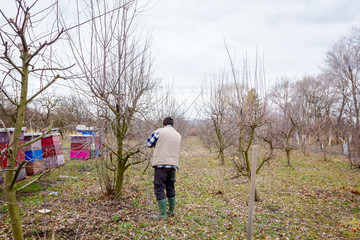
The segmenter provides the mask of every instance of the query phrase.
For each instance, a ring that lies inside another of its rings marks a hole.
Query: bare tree
[[[271,92],[270,91],[269,97],[275,106],[278,110],[278,116],[273,121],[272,125],[277,133],[277,147],[283,149],[286,153],[288,166],[292,165],[291,164],[291,151],[296,149],[296,145],[291,141],[294,136],[294,133],[298,126],[298,122],[296,114],[297,110],[295,105],[293,89],[292,85],[287,77],[283,76],[280,80],[280,82],[274,85]]]
[[[334,113],[334,118],[332,121],[332,128],[334,129],[337,139],[343,139],[341,140],[347,139],[350,134],[349,125],[351,124],[347,123],[350,120],[348,115],[349,111],[348,107],[350,102],[351,92],[343,78],[338,78],[335,76],[330,68],[323,69],[324,75],[324,79],[325,83],[331,87],[331,93],[333,98],[334,98],[332,115]]]
[[[18,151],[25,146],[28,145],[42,137],[42,135],[30,142],[20,145],[19,142],[22,128],[24,124],[25,112],[29,103],[58,79],[63,77],[58,73],[66,70],[56,60],[53,55],[52,47],[60,38],[63,34],[65,30],[59,27],[56,14],[58,6],[56,2],[44,8],[37,8],[40,4],[37,0],[28,5],[28,1],[18,0],[15,2],[16,12],[14,17],[8,17],[4,11],[0,10],[0,14],[3,22],[1,27],[0,34],[1,47],[0,64],[1,71],[5,73],[2,78],[0,84],[0,90],[5,97],[12,105],[16,109],[15,114],[14,132],[10,137],[9,148],[6,155],[8,159],[7,165],[5,171],[4,182],[2,187],[8,207],[14,239],[23,239],[23,235],[20,216],[16,196],[15,181],[19,173],[25,162],[18,162],[17,157]],[[32,80],[40,84],[33,94],[29,95],[29,85]],[[55,21],[50,30],[46,31],[47,28],[43,25],[47,16]]]
[[[266,162],[269,161],[273,155],[272,150],[272,142],[263,142],[264,139],[261,135],[265,133],[262,129],[266,123],[267,108],[266,89],[265,85],[264,60],[256,52],[256,58],[254,72],[251,73],[246,55],[243,62],[243,67],[240,72],[236,67],[234,59],[231,55],[227,46],[225,44],[230,64],[230,75],[232,79],[231,90],[226,98],[231,110],[228,115],[227,122],[230,128],[231,135],[230,137],[232,153],[232,160],[238,175],[246,176],[251,181],[251,161],[250,154],[251,147],[255,144],[264,144],[264,153],[257,165],[257,174]],[[255,201],[260,201],[259,191],[255,190]],[[268,151],[272,152],[269,155]]]
[[[234,100],[230,102],[233,112],[228,121],[231,127],[232,136],[232,145],[234,150],[232,159],[237,171],[239,175],[245,176],[251,179],[251,147],[255,144],[261,144],[260,139],[258,137],[258,133],[265,123],[266,105],[262,102],[254,89],[246,91],[246,87],[237,85],[235,93]],[[265,160],[266,161],[270,160],[264,157],[262,161],[258,161],[257,173],[263,165]],[[255,192],[255,201],[260,201],[260,197],[257,189]]]
[[[319,141],[319,133],[317,132],[315,127],[318,122],[321,121],[322,99],[321,92],[322,91],[321,82],[317,80],[317,76],[304,76],[302,79],[296,82],[294,87],[295,91],[294,96],[295,107],[298,117],[300,124],[299,123],[300,132],[303,132],[305,134],[313,134],[315,137],[315,149],[319,148],[318,147]]]
[[[293,96],[292,85],[289,78],[286,76],[282,76],[278,81],[272,88],[270,93],[269,94],[269,98],[272,102],[277,107],[279,112],[283,117],[283,118],[287,118],[290,112],[291,112],[290,109],[292,106],[294,98]]]
[[[330,80],[336,83],[336,88],[338,93],[342,98],[341,104],[339,108],[337,123],[337,129],[339,129],[342,122],[347,121],[350,123],[350,133],[353,138],[353,151],[349,151],[349,157],[360,156],[360,136],[359,132],[360,128],[360,110],[359,99],[360,95],[359,88],[360,70],[359,72],[360,60],[360,53],[359,30],[355,27],[352,33],[349,37],[343,37],[327,52],[326,59],[326,66],[323,70]]]
[[[203,116],[204,119],[206,119],[206,124],[203,124],[203,128],[201,136],[202,142],[210,148],[214,147],[218,153],[218,157],[220,160],[220,165],[225,165],[225,149],[229,146],[229,142],[226,136],[229,134],[228,132],[230,129],[227,123],[227,115],[228,115],[230,106],[228,102],[228,96],[230,89],[230,85],[226,81],[226,75],[224,71],[223,73],[218,76],[213,76],[213,80],[208,81],[206,78],[205,81],[209,83],[209,86],[207,87],[208,91],[203,91],[202,98],[200,104],[199,111]]]
[[[295,119],[289,116],[285,119],[282,119],[278,122],[281,124],[277,126],[278,129],[282,138],[281,144],[281,148],[286,152],[287,161],[287,165],[291,167],[291,151],[295,149],[296,149],[296,145],[291,141],[293,136],[294,131],[298,125]]]
[[[54,94],[56,93],[53,92],[48,92],[50,93],[45,93],[40,95],[37,99],[34,100],[33,105],[36,110],[41,114],[41,125],[38,127],[41,129],[45,128],[49,126],[52,115],[52,114],[61,102],[61,97]]]
[[[318,134],[321,145],[323,152],[323,159],[327,161],[327,151],[329,143],[331,140],[332,133],[334,128],[333,122],[335,122],[336,108],[334,108],[334,104],[337,99],[335,95],[334,87],[331,85],[327,79],[327,75],[318,75],[317,77],[320,89],[319,94],[321,101],[321,105],[318,113],[320,117],[318,119],[315,126],[316,131]]]
[[[74,94],[68,96],[63,96],[57,107],[53,112],[54,124],[58,124],[56,126],[63,127],[67,126],[74,127],[79,124],[83,124],[91,126],[95,118],[94,113],[97,110],[94,108],[92,108],[92,102],[88,99],[82,96],[78,96]]]
[[[149,123],[148,129],[152,130],[156,127],[162,127],[162,121],[165,117],[170,116],[175,120],[179,133],[184,137],[187,133],[187,122],[184,116],[187,111],[188,111],[189,107],[186,100],[180,100],[179,98],[175,98],[174,86],[163,86],[157,85],[157,88],[153,90],[155,94],[149,95],[148,103],[152,102],[151,103],[146,110],[141,113],[143,119]]]
[[[69,38],[74,56],[82,73],[81,81],[90,91],[92,96],[97,100],[92,102],[99,104],[98,108],[104,108],[102,116],[106,121],[102,121],[110,126],[104,126],[111,138],[104,144],[110,151],[114,158],[112,170],[116,171],[115,186],[116,198],[122,195],[124,172],[132,165],[142,161],[133,158],[140,152],[140,145],[144,145],[143,142],[139,143],[129,140],[130,129],[136,116],[148,107],[147,96],[155,86],[156,82],[152,76],[150,45],[149,41],[142,42],[136,34],[137,21],[140,10],[136,1],[118,1],[114,7],[112,1],[97,1],[83,2],[84,10],[78,3],[78,19],[82,19],[82,13],[87,13],[91,20],[81,28],[77,28],[77,38]],[[81,30],[84,28],[89,29],[90,35]],[[92,16],[100,16],[95,18]]]

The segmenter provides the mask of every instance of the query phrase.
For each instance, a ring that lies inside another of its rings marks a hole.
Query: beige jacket
[[[172,126],[168,125],[163,128],[158,129],[159,133],[159,136],[157,141],[156,144],[151,162],[152,166],[161,165],[169,165],[178,166],[179,156],[180,150],[181,136]]]

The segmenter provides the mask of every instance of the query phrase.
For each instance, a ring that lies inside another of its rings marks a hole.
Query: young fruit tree
[[[15,181],[21,169],[24,165],[25,161],[21,162],[17,160],[19,150],[43,137],[44,134],[33,140],[24,144],[19,143],[22,129],[24,124],[25,112],[30,102],[34,100],[37,96],[48,88],[60,78],[65,78],[60,74],[71,67],[63,67],[61,63],[56,61],[53,49],[54,44],[58,41],[65,31],[58,23],[58,3],[55,2],[44,7],[39,1],[30,1],[17,0],[12,2],[14,9],[14,15],[8,16],[7,14],[12,11],[6,12],[0,10],[1,23],[0,38],[0,61],[1,75],[0,90],[2,94],[12,106],[15,110],[14,126],[13,132],[10,136],[9,146],[7,150],[1,152],[1,160],[7,158],[7,162],[3,179],[2,189],[9,212],[14,239],[23,239],[23,234],[18,203],[16,197]],[[47,31],[48,21],[53,21],[52,27]]]
[[[252,146],[259,144],[259,145],[263,144],[267,145],[267,142],[262,142],[261,134],[263,134],[263,129],[266,124],[266,105],[262,102],[254,89],[246,90],[246,87],[238,85],[238,87],[234,87],[236,90],[232,101],[230,104],[233,111],[227,123],[231,126],[232,132],[232,143],[233,155],[232,160],[238,175],[247,177],[250,181],[251,177],[251,154]],[[272,154],[265,153],[263,159],[259,163],[256,169],[256,173],[258,173],[265,162],[272,158],[269,158]],[[259,191],[255,190],[255,201],[260,201]],[[264,152],[268,151],[266,148]]]
[[[225,165],[225,152],[230,143],[225,135],[228,135],[230,130],[229,126],[226,122],[226,118],[229,112],[230,105],[229,105],[227,100],[228,96],[231,87],[226,81],[226,77],[224,73],[217,76],[213,76],[213,81],[206,81],[208,84],[202,92],[202,97],[200,102],[199,113],[203,116],[204,120],[201,131],[200,137],[203,143],[209,148],[214,148],[218,155],[220,161],[220,165]]]
[[[293,89],[292,85],[287,77],[282,77],[280,82],[274,85],[269,95],[269,98],[274,105],[273,112],[275,116],[272,120],[272,126],[276,133],[276,137],[277,139],[276,144],[278,148],[283,149],[286,153],[287,161],[287,165],[291,167],[291,151],[297,148],[297,146],[292,139],[294,135],[296,129],[297,131],[298,123],[296,112],[296,105],[294,99]]]
[[[75,61],[76,61],[80,71],[78,86],[84,88],[89,91],[89,95],[98,109],[102,109],[103,128],[108,129],[104,145],[110,152],[111,161],[107,165],[111,171],[115,171],[115,196],[119,198],[122,194],[124,176],[125,172],[131,165],[136,164],[144,160],[136,159],[144,142],[137,141],[132,127],[137,117],[149,107],[149,97],[157,82],[153,77],[152,68],[152,60],[150,50],[150,44],[147,39],[143,40],[138,34],[137,26],[141,10],[136,0],[112,2],[110,1],[78,1],[77,10],[79,22],[85,22],[82,26],[76,29],[76,38],[69,35],[69,39]]]
[[[228,51],[231,68],[231,73],[233,80],[232,90],[228,94],[227,100],[230,107],[230,111],[227,117],[227,123],[231,129],[229,138],[231,142],[232,159],[238,176],[244,176],[251,180],[251,152],[252,146],[257,145],[262,148],[256,170],[258,174],[264,163],[272,159],[273,153],[272,141],[264,141],[265,131],[267,123],[266,121],[268,113],[267,102],[264,83],[265,79],[263,67],[263,61],[260,61],[257,56],[255,66],[254,75],[251,74],[248,66],[247,59],[244,60],[244,66],[242,72],[237,71],[233,60]],[[259,191],[255,190],[255,201],[260,201]]]

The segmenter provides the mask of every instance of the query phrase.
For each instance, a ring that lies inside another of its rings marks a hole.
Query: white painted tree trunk
[[[342,144],[343,149],[343,153],[346,155],[348,155],[348,144],[345,140],[340,137],[341,142],[342,140],[343,146]]]
[[[343,145],[343,151],[345,155],[348,155],[349,154],[348,149],[348,144],[346,141]]]
[[[298,146],[300,145],[300,140],[299,135],[300,134],[296,133],[296,138]]]

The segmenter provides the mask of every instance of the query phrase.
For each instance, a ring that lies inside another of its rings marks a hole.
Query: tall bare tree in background
[[[204,88],[208,90],[203,90],[203,92],[200,104],[199,111],[203,117],[205,121],[202,128],[201,132],[200,137],[203,143],[210,148],[215,148],[218,154],[218,158],[220,159],[220,165],[225,165],[225,151],[228,146],[230,142],[227,137],[229,133],[230,129],[229,125],[227,123],[227,118],[229,111],[230,106],[228,100],[231,86],[229,84],[226,80],[227,76],[224,72],[218,76],[213,76],[213,80],[208,81],[206,78],[205,81],[210,84]]]
[[[340,140],[343,147],[343,152],[350,157],[348,150],[349,146],[349,141],[351,134],[352,125],[352,121],[349,116],[350,111],[349,111],[351,93],[350,90],[342,79],[338,79],[334,77],[329,68],[324,69],[324,84],[326,84],[331,88],[331,92],[333,100],[332,109],[331,127],[334,132],[334,136],[337,144]]]
[[[315,124],[315,132],[317,133],[320,143],[321,148],[323,152],[323,159],[328,161],[328,146],[331,146],[331,143],[334,130],[334,115],[335,117],[334,110],[334,104],[336,100],[334,88],[332,85],[328,84],[327,75],[317,75],[317,81],[319,88],[319,92],[318,92],[320,103],[319,109],[317,112],[318,116],[317,121]]]
[[[269,97],[272,102],[277,110],[273,110],[274,113],[277,113],[272,120],[273,121],[272,126],[276,134],[275,138],[277,139],[277,143],[276,147],[283,149],[286,153],[288,167],[291,165],[291,151],[297,148],[293,141],[291,141],[298,126],[298,120],[296,114],[295,114],[298,110],[295,105],[295,101],[294,97],[293,88],[288,77],[283,76],[278,83],[274,85],[269,95]]]
[[[318,80],[316,76],[304,76],[302,79],[296,82],[294,87],[295,89],[294,97],[296,105],[297,112],[300,123],[299,125],[300,131],[306,135],[310,135],[314,136],[315,144],[315,149],[317,150],[319,146],[319,133],[315,127],[321,120],[322,103],[321,94],[322,89],[321,84]]]
[[[290,80],[287,76],[282,76],[272,88],[270,93],[269,94],[269,98],[278,109],[278,113],[285,119],[287,118],[290,113],[290,109],[293,103],[294,98],[293,100],[292,88]]]
[[[33,105],[36,110],[41,114],[41,122],[39,123],[38,124],[40,130],[49,126],[52,115],[60,104],[61,102],[61,97],[55,94],[54,90],[53,92],[46,93],[42,94],[36,99],[35,100]]]
[[[148,101],[152,103],[147,109],[142,112],[142,118],[149,124],[143,129],[148,129],[145,136],[147,137],[150,132],[156,128],[162,127],[162,122],[165,117],[171,116],[175,121],[175,126],[181,135],[183,136],[187,135],[188,131],[187,126],[187,121],[184,114],[188,111],[189,107],[186,103],[186,99],[182,100],[178,98],[175,98],[174,87],[173,85],[167,86],[158,86],[154,90],[154,94],[151,95]]]
[[[116,197],[120,197],[122,193],[124,174],[128,167],[139,162],[135,157],[144,143],[134,141],[134,135],[130,133],[136,117],[149,106],[148,96],[157,84],[152,75],[150,45],[149,40],[142,41],[136,30],[139,16],[141,9],[134,0],[128,1],[84,1],[77,4],[78,19],[88,18],[92,20],[77,30],[77,38],[70,38],[72,50],[82,74],[81,80],[91,92],[91,96],[96,99],[93,103],[104,109],[102,114],[103,122],[109,125],[103,127],[109,130],[109,136],[114,136],[115,142],[105,140],[105,146],[109,149],[114,160],[106,166],[115,171],[115,191]]]
[[[68,96],[62,96],[55,110],[52,114],[52,118],[54,121],[54,126],[67,130],[68,129],[75,129],[77,125],[81,124],[89,126],[92,126],[92,122],[97,118],[94,115],[94,109],[91,108],[90,99],[84,98],[82,95],[78,96],[73,94]]]
[[[11,104],[16,110],[14,114],[14,131],[10,138],[9,147],[6,154],[8,160],[4,176],[4,182],[2,187],[8,207],[14,239],[23,239],[23,235],[18,203],[16,197],[15,180],[25,162],[18,162],[17,157],[18,151],[25,146],[30,144],[39,138],[25,144],[19,145],[19,141],[24,121],[26,108],[31,101],[60,78],[64,78],[59,73],[66,70],[56,59],[52,51],[52,47],[60,38],[65,30],[59,27],[57,11],[58,7],[57,2],[44,7],[40,8],[40,2],[34,1],[31,3],[21,0],[17,0],[14,4],[15,15],[10,17],[0,9],[1,21],[0,39],[1,43],[0,67],[2,74],[0,85],[2,94]],[[45,19],[54,21],[52,27],[49,31],[46,31]],[[29,91],[30,82],[34,82],[36,87],[35,92]]]
[[[324,69],[324,73],[328,75],[328,77],[331,81],[336,83],[338,93],[342,96],[342,104],[339,109],[337,125],[339,127],[342,121],[341,118],[344,117],[349,121],[350,127],[350,135],[353,139],[352,145],[349,141],[349,146],[352,146],[352,150],[349,149],[349,157],[360,157],[360,106],[359,102],[360,94],[359,88],[360,74],[360,40],[359,42],[360,31],[355,27],[351,35],[348,37],[341,38],[327,53],[326,58],[326,66]],[[343,116],[345,112],[347,116]]]

